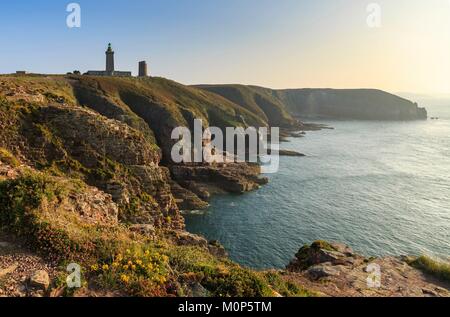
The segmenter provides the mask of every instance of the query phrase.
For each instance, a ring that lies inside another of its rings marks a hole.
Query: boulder
[[[46,291],[50,285],[50,278],[46,270],[39,270],[35,272],[30,276],[30,286],[39,289]]]
[[[333,242],[329,242],[329,245],[334,249],[339,252],[344,254],[347,256],[352,256],[355,254],[352,248],[342,243]]]
[[[204,248],[208,248],[208,241],[204,238],[198,235],[197,235],[182,231],[176,231],[175,234],[176,241],[178,245],[189,246],[196,246]]]
[[[130,232],[131,231],[134,232],[141,234],[145,236],[152,237],[156,234],[156,231],[154,226],[150,224],[136,224],[129,227]]]
[[[337,276],[340,274],[340,270],[338,269],[330,263],[323,263],[325,264],[321,264],[310,267],[307,271],[307,272],[311,279],[316,280],[327,277],[332,276]]]
[[[333,265],[339,265],[352,266],[363,258],[354,254],[352,249],[343,244],[335,243],[331,243],[324,241],[316,241],[310,246],[306,245],[302,247],[296,255],[296,258],[288,265],[287,269],[291,271],[304,271],[313,266],[325,263],[329,263]]]
[[[196,298],[201,297],[209,297],[210,295],[210,294],[207,289],[204,288],[201,284],[197,283],[191,285],[190,288],[189,296],[192,297]]]
[[[228,257],[228,254],[225,249],[218,241],[214,240],[213,240],[209,242],[208,249],[211,254],[215,256],[220,258],[224,258]]]

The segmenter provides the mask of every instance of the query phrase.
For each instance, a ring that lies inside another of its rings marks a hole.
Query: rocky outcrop
[[[110,120],[103,117],[92,111],[77,107],[72,107],[51,105],[46,107],[41,107],[35,114],[33,118],[33,122],[36,126],[40,124],[43,130],[41,136],[35,135],[33,141],[39,144],[52,141],[49,137],[57,138],[70,156],[76,159],[87,168],[91,168],[96,166],[101,155],[105,156],[109,159],[118,163],[126,165],[144,165],[157,164],[160,159],[160,153],[156,146],[148,142],[143,134],[127,125],[114,120]]]
[[[224,164],[209,165],[197,164],[172,165],[170,169],[173,180],[172,187],[172,191],[177,201],[179,208],[186,211],[206,209],[209,205],[207,202],[213,194],[231,193],[240,194],[258,189],[263,185],[268,184],[268,178],[260,176],[260,167],[254,164],[240,163],[228,163]]]
[[[201,210],[206,209],[210,205],[204,200],[203,200],[196,194],[185,187],[180,186],[177,182],[171,181],[171,191],[175,198],[177,204],[181,211],[186,211]]]
[[[46,270],[38,270],[33,273],[30,277],[29,282],[30,286],[44,291],[47,291],[50,285],[50,278]]]
[[[309,289],[325,296],[354,297],[363,296],[372,297],[376,296],[387,297],[433,297],[450,296],[450,285],[444,281],[440,281],[411,266],[405,258],[388,257],[384,258],[367,258],[357,254],[349,247],[343,244],[317,241],[311,245],[302,247],[287,267],[285,279],[300,284]]]
[[[34,168],[83,180],[88,184],[99,189],[97,193],[98,201],[107,201],[106,197],[100,197],[104,192],[111,195],[112,199],[119,207],[119,218],[123,221],[138,223],[149,223],[159,226],[165,226],[183,229],[184,221],[179,211],[170,189],[170,177],[167,170],[159,166],[161,155],[159,148],[143,133],[122,122],[104,117],[93,111],[75,105],[65,104],[53,104],[46,101],[42,105],[19,104],[7,104],[15,111],[7,110],[6,106],[0,109],[0,127],[14,127],[10,133],[1,133],[0,146],[5,146],[18,158]],[[92,216],[81,194],[74,198],[79,204],[78,208],[84,210],[86,218]],[[108,209],[108,213],[118,213]]]
[[[279,156],[296,157],[305,157],[306,155],[295,151],[287,150],[280,149],[277,153]],[[271,153],[275,151],[270,150],[269,149],[268,154],[273,154]]]
[[[210,253],[214,256],[220,258],[224,258],[228,257],[228,254],[223,246],[219,242],[214,240],[208,242],[204,237],[183,231],[172,231],[170,233],[174,241],[177,245],[184,246],[192,246],[199,247]]]
[[[35,175],[32,177],[41,177],[60,186],[60,190],[64,190],[68,192],[64,199],[58,200],[58,210],[63,213],[73,214],[80,218],[78,219],[85,224],[101,224],[105,226],[113,226],[118,225],[119,221],[118,216],[119,212],[119,208],[110,195],[99,190],[98,188],[79,184],[72,182],[67,179],[58,177],[49,177],[36,171],[33,169],[24,165],[18,167],[14,167],[7,165],[0,161],[0,181],[10,181],[25,177],[30,177],[30,175]],[[48,202],[44,202],[42,212],[51,214],[52,210],[46,210],[51,208],[47,206]],[[4,209],[0,211],[6,212]],[[6,206],[1,207],[6,208]]]
[[[94,187],[90,187],[87,191],[79,192],[75,192],[70,195],[68,199],[69,201],[65,206],[66,210],[74,213],[80,216],[80,218],[87,223],[96,224],[101,223],[105,225],[117,225],[118,223],[119,208],[113,201],[111,195],[105,193]]]
[[[203,191],[202,195],[208,196],[208,192],[215,193],[219,191],[239,194],[258,189],[262,185],[267,184],[268,179],[264,177],[260,177],[260,166],[252,164],[229,163],[218,165],[175,165],[170,168],[173,179],[182,183],[191,182],[195,182],[197,187]]]
[[[310,246],[303,246],[298,252],[287,268],[291,271],[303,271],[313,266],[325,263],[329,263],[333,265],[339,265],[354,264],[356,260],[362,261],[364,259],[360,256],[356,255],[350,247],[338,243],[322,241],[316,241]]]

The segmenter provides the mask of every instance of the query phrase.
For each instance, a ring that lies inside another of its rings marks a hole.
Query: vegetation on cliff
[[[158,204],[161,216],[157,223],[165,224],[164,218],[171,217],[178,225],[181,220],[174,211],[174,206],[191,209],[205,208],[208,204],[202,200],[210,196],[209,191],[244,191],[258,188],[261,182],[257,179],[258,169],[243,169],[252,173],[242,173],[242,168],[231,165],[224,168],[211,168],[198,179],[192,177],[188,183],[177,184],[171,181],[169,173],[177,179],[175,168],[170,161],[171,148],[176,141],[171,139],[172,128],[183,126],[190,127],[194,118],[203,118],[205,128],[210,124],[221,127],[232,126],[266,126],[267,122],[245,109],[219,96],[161,78],[149,78],[143,79],[76,76],[36,76],[26,77],[1,77],[2,104],[0,125],[3,129],[0,145],[8,148],[34,167],[51,171],[57,175],[63,174],[72,177],[76,177],[111,194],[120,207],[122,219],[128,221],[141,221],[146,217],[145,212],[153,204]],[[195,167],[191,167],[191,175],[197,175]],[[152,176],[152,183],[142,180]],[[161,160],[166,167],[158,166]]]
[[[269,117],[274,125],[282,126],[292,116],[304,119],[308,118],[373,120],[410,120],[427,119],[427,111],[423,108],[419,108],[417,104],[397,96],[380,90],[370,89],[296,89],[276,90],[253,86],[231,85],[204,85],[198,87],[218,94],[253,111],[263,112]]]
[[[185,233],[183,243],[174,238],[169,228],[159,229],[144,233],[138,232],[131,227],[120,223],[118,219],[118,209],[110,196],[88,186],[81,181],[53,176],[22,167],[15,170],[14,177],[4,179],[0,181],[0,226],[3,232],[13,235],[24,242],[35,252],[47,259],[59,263],[61,276],[65,275],[65,265],[74,262],[80,264],[83,269],[84,286],[71,295],[106,293],[117,295],[152,296],[166,296],[170,295],[185,296],[273,296],[278,289],[288,295],[308,295],[299,288],[279,281],[273,288],[269,283],[273,278],[241,267],[226,258],[211,253],[215,246],[210,249],[196,242],[202,239]],[[53,289],[64,286],[64,279],[54,280]],[[2,168],[15,169],[0,162]]]
[[[450,283],[450,264],[437,260],[427,256],[422,256],[412,260],[411,259],[410,264],[425,272],[437,277],[437,278],[441,279]]]
[[[290,115],[282,101],[276,98],[270,90],[252,86],[236,85],[201,85],[196,87],[219,95],[231,101],[236,104],[241,106],[262,118],[271,126],[286,128],[301,128],[301,124]]]
[[[336,267],[314,268],[310,266],[331,261],[346,272],[356,272],[361,281],[364,265],[371,261],[355,254],[347,247],[320,241],[301,249],[287,270],[259,272],[234,264],[219,244],[186,232],[179,206],[203,206],[211,193],[222,191],[240,193],[258,188],[268,180],[259,177],[259,167],[251,164],[227,164],[223,166],[199,166],[173,165],[164,159],[173,144],[170,135],[172,128],[180,125],[188,127],[193,118],[203,118],[206,125],[227,126],[263,126],[278,124],[286,128],[301,127],[268,92],[253,88],[250,95],[242,91],[244,102],[231,101],[216,94],[163,79],[105,78],[73,76],[23,76],[19,77],[0,77],[0,238],[28,248],[34,256],[40,256],[53,271],[50,285],[44,287],[45,295],[146,296],[315,296],[323,292],[304,277],[312,271],[332,275],[338,271]],[[83,286],[75,291],[65,288],[66,266],[74,262],[82,267]],[[448,276],[448,269],[423,260],[419,264],[442,277]],[[0,272],[0,286],[5,276],[13,272],[20,263]],[[391,268],[398,269],[404,262],[387,261]],[[4,252],[2,242],[0,246],[0,263]],[[430,285],[421,280],[423,287]]]
[[[62,277],[56,276],[50,288],[56,290],[65,285],[66,265],[73,262],[81,264],[84,286],[73,295],[96,294],[151,296],[199,296],[273,296],[278,288],[287,295],[308,295],[297,288],[279,283],[272,287],[265,275],[239,266],[226,258],[223,248],[200,237],[186,233],[174,190],[198,196],[174,182],[169,168],[159,165],[171,146],[170,132],[176,126],[188,126],[190,119],[200,117],[208,124],[223,126],[244,126],[248,123],[264,127],[267,122],[243,108],[215,95],[159,78],[141,79],[47,76],[20,77],[0,77],[0,220],[1,236],[25,245],[34,253],[43,257]],[[265,181],[257,177],[259,168],[244,165],[220,169],[213,167],[203,168],[200,174],[205,183],[202,188],[195,184],[197,172],[192,167],[182,171],[191,174],[190,179],[183,179],[178,173],[178,182],[198,193],[207,196],[205,186],[223,182],[224,191],[241,192],[253,189]]]

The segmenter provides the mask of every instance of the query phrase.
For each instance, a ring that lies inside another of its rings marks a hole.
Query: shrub
[[[447,282],[450,282],[450,264],[438,261],[426,256],[422,256],[409,263],[413,266]]]
[[[285,281],[280,274],[276,272],[271,271],[269,272],[265,272],[263,275],[264,278],[271,287],[281,295],[285,297],[307,297],[316,296],[315,294],[289,281]]]
[[[16,235],[24,238],[39,252],[49,258],[55,259],[72,256],[75,257],[80,255],[79,251],[88,249],[93,247],[87,243],[80,245],[74,242],[64,230],[55,227],[47,220],[39,215],[39,209],[44,202],[50,204],[54,201],[61,200],[67,193],[67,189],[61,184],[56,183],[44,174],[34,173],[30,173],[18,179],[5,181],[0,183],[0,206],[2,206],[0,213],[0,225],[5,227],[7,230]]]
[[[212,292],[213,296],[226,297],[261,297],[272,296],[273,293],[265,281],[254,272],[234,265],[228,272],[222,272],[210,276],[206,275],[203,283],[206,288]]]
[[[259,297],[272,296],[273,293],[267,284],[265,280],[256,273],[247,269],[242,268],[228,260],[221,260],[214,257],[205,250],[195,247],[174,247],[170,252],[169,257],[172,268],[180,275],[187,275],[196,280],[210,292],[212,296],[223,297]]]
[[[140,296],[161,296],[166,293],[165,286],[169,278],[169,258],[152,247],[145,247],[142,245],[136,245],[131,249],[126,249],[125,252],[114,255],[110,261],[93,264],[90,268],[91,273],[97,281],[100,286],[107,289],[119,289],[131,295]]]
[[[313,242],[311,246],[311,248],[312,248],[316,250],[323,249],[329,251],[336,251],[336,250],[329,242],[322,240],[318,240],[314,242]]]
[[[20,163],[9,151],[5,149],[0,147],[0,161],[4,163],[13,167],[17,167],[21,164]]]

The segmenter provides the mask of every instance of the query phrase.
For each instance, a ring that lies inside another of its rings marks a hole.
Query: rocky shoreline
[[[404,256],[379,258],[368,258],[355,253],[350,247],[343,244],[323,241],[316,241],[312,245],[302,247],[288,266],[285,275],[286,279],[300,283],[311,290],[317,292],[323,296],[352,297],[450,297],[450,281],[444,281],[422,271],[412,265],[417,258]]]
[[[406,257],[367,258],[357,254],[349,247],[340,243],[317,241],[311,245],[302,247],[285,270],[271,271],[265,271],[264,274],[278,274],[282,280],[293,285],[301,285],[311,296],[326,297],[450,297],[450,282],[441,280],[416,268],[411,264],[415,258]],[[64,295],[65,287],[55,287],[55,280],[58,276],[58,265],[30,252],[17,241],[5,241],[6,237],[3,234],[0,238],[0,297],[58,297]],[[209,242],[202,237],[184,232],[172,232],[174,241],[181,246],[194,246],[204,249],[216,257],[224,258],[228,256],[225,250],[221,245],[214,241]],[[205,288],[197,285],[190,290],[189,296],[212,296]],[[94,296],[120,296],[120,294],[104,292],[97,290]],[[273,297],[284,296],[274,290]],[[79,293],[80,296],[89,296],[94,294]]]
[[[307,289],[307,296],[368,297],[450,297],[450,281],[429,274],[414,265],[416,258],[407,257],[368,258],[354,252],[349,246],[335,242],[317,241],[310,245],[303,246],[284,270],[258,272],[267,276],[276,276],[288,285],[301,285],[304,293]],[[0,297],[58,297],[66,294],[66,287],[55,282],[64,275],[57,261],[53,261],[36,253],[24,240],[18,239],[3,232],[0,236]],[[103,223],[113,227],[118,225],[118,211],[110,197],[93,188],[83,191],[83,196],[71,198],[70,204],[64,203],[71,213],[79,213],[82,221],[88,224]],[[203,237],[180,230],[165,230],[164,235],[176,246],[199,249],[215,258],[229,261],[227,251],[216,241],[208,241]],[[0,179],[16,180],[30,172],[24,167],[12,167],[0,162]],[[153,239],[159,239],[158,229],[149,224],[136,224],[128,227],[128,231]],[[202,284],[195,283],[185,289],[187,296],[213,296]],[[123,296],[123,294],[100,289],[92,290],[84,289],[74,296]],[[275,288],[271,296],[290,296],[280,294]],[[379,275],[372,275],[378,271]]]
[[[261,169],[256,164],[173,165],[164,160],[173,145],[170,134],[174,126],[188,126],[187,122],[194,117],[201,117],[212,125],[226,125],[244,121],[257,126],[267,126],[267,119],[215,95],[159,78],[144,80],[52,76],[0,78],[0,296],[213,296],[236,297],[287,296],[371,296],[448,295],[431,282],[416,269],[402,260],[379,259],[382,270],[392,271],[393,283],[382,293],[366,291],[358,282],[365,276],[364,265],[377,260],[362,258],[346,247],[337,244],[319,243],[303,248],[286,270],[261,272],[242,267],[227,258],[226,250],[217,242],[186,232],[181,210],[206,208],[211,195],[222,193],[240,194],[258,189],[269,181],[260,175]],[[327,128],[319,125],[300,123],[275,107],[283,126],[282,137],[303,137],[305,131]],[[80,263],[84,269],[85,284],[78,290],[68,290],[65,284],[67,263]],[[392,288],[399,282],[407,291]],[[298,153],[284,151],[285,155],[302,156]]]

